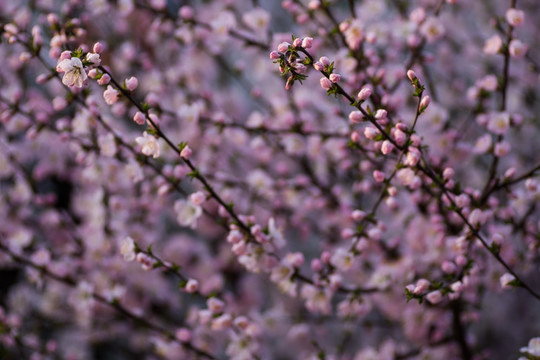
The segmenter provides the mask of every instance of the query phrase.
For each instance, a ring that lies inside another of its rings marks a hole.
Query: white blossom
[[[57,72],[63,72],[64,74],[62,81],[64,85],[72,87],[73,86],[81,88],[84,82],[87,79],[87,75],[83,67],[83,65],[80,59],[76,57],[69,59],[65,59],[60,62],[57,67]]]
[[[195,205],[191,201],[181,200],[177,200],[174,205],[174,209],[177,215],[177,220],[181,226],[190,226],[195,227],[197,220],[202,214],[202,210],[201,206]]]
[[[159,144],[157,140],[154,136],[150,135],[145,131],[142,137],[138,137],[135,139],[137,143],[138,144],[142,146],[141,152],[145,155],[149,156],[153,156],[153,158],[155,158],[159,157],[160,153],[160,148]]]

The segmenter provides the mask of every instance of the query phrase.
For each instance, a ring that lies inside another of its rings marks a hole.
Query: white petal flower
[[[283,236],[283,234],[280,228],[278,228],[275,222],[274,218],[270,218],[268,224],[268,230],[274,244],[277,248],[281,248],[284,247],[286,242]]]
[[[530,340],[527,347],[522,347],[520,350],[521,352],[525,352],[532,356],[536,357],[540,356],[540,337],[536,337],[531,339]]]
[[[331,258],[331,263],[337,268],[341,271],[347,271],[353,266],[355,258],[354,259],[354,254],[347,250],[343,248],[338,248],[334,253]]]
[[[134,240],[130,237],[129,236],[124,239],[123,239],[121,243],[121,247],[120,251],[125,261],[129,262],[134,260],[136,256],[135,251],[135,245]]]
[[[69,59],[65,59],[60,62],[57,67],[57,72],[64,72],[64,75],[62,81],[64,85],[72,87],[73,86],[81,88],[83,86],[83,82],[87,79],[87,75],[83,67],[82,63],[80,59],[76,57]]]
[[[202,209],[200,206],[196,205],[189,201],[183,200],[177,200],[174,205],[174,209],[177,215],[177,219],[180,225],[185,226],[192,226],[192,227],[196,226],[196,220],[200,217],[202,213]]]
[[[150,135],[145,131],[142,137],[138,137],[135,139],[137,143],[137,144],[142,145],[142,147],[141,152],[145,155],[149,156],[153,156],[153,158],[155,158],[159,157],[160,153],[160,149],[159,144],[157,140],[154,136]]]

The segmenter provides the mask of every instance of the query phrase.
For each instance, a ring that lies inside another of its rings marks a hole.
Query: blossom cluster
[[[539,4],[510,0],[486,2],[447,0],[382,1],[300,0],[218,1],[122,0],[25,0],[0,3],[0,175],[0,358],[60,359],[320,359],[324,360],[540,358],[539,284],[540,244],[539,123],[540,60],[538,30]]]

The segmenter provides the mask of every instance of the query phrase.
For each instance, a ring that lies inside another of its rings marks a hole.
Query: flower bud
[[[369,87],[363,87],[358,94],[358,101],[364,101],[368,99],[371,95],[372,93],[372,89]]]
[[[363,114],[359,111],[355,110],[357,111],[352,111],[349,115],[349,120],[353,123],[360,123],[362,122],[364,118]]]
[[[313,38],[309,37],[307,37],[303,39],[302,43],[302,47],[306,49],[308,49],[312,47],[313,42]]]
[[[282,53],[286,53],[287,52],[289,47],[291,44],[287,42],[283,42],[279,44],[277,50]]]
[[[330,79],[326,78],[327,77],[322,77],[320,80],[320,84],[323,89],[325,90],[329,90],[333,85]]]
[[[130,91],[134,91],[137,88],[138,84],[138,79],[135,77],[131,77],[125,81],[126,88]]]
[[[426,95],[427,96],[424,96],[420,102],[419,107],[419,109],[420,113],[424,111],[429,106],[430,102],[430,97]]]

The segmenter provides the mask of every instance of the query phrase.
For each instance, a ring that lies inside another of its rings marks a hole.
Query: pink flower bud
[[[292,76],[289,76],[286,82],[285,87],[286,90],[290,90],[290,89],[292,86],[294,82],[294,76],[290,75]]]
[[[131,77],[125,81],[126,88],[130,91],[134,91],[137,88],[138,84],[138,79],[135,77]]]
[[[364,211],[360,210],[357,209],[352,212],[351,216],[354,221],[361,221],[365,218],[366,214]]]
[[[145,115],[141,112],[136,112],[133,119],[137,124],[142,125],[146,122],[146,119]]]
[[[49,75],[45,74],[41,74],[36,77],[36,83],[38,84],[42,84],[46,83],[49,79]]]
[[[363,114],[359,111],[352,111],[349,115],[349,120],[353,123],[360,123],[362,122],[364,118]]]
[[[426,13],[424,9],[425,8],[420,7],[415,9],[410,13],[409,18],[411,21],[419,25],[420,24],[424,21],[426,17]]]
[[[66,99],[63,97],[55,97],[52,101],[53,109],[56,111],[60,111],[67,107],[68,103]]]
[[[307,37],[303,39],[302,43],[302,47],[306,49],[310,49],[312,46],[313,42],[313,38],[309,37]]]
[[[419,279],[416,284],[416,286],[414,290],[413,289],[413,293],[417,295],[421,294],[425,292],[429,289],[430,285],[430,283],[428,280],[424,279]]]
[[[391,153],[394,148],[394,145],[388,140],[384,140],[382,144],[381,149],[382,154],[386,155],[390,153]]]
[[[364,136],[368,139],[373,140],[379,133],[378,129],[377,129],[373,127],[369,126],[364,129]]]
[[[315,272],[319,272],[321,271],[323,267],[321,261],[318,259],[313,259],[311,262],[311,269]]]
[[[182,150],[180,154],[180,155],[183,159],[188,160],[190,157],[192,153],[192,151],[191,149],[187,144]]]
[[[323,251],[321,254],[321,261],[324,263],[328,264],[330,261],[331,257],[331,253],[327,251]]]
[[[57,15],[53,13],[49,13],[47,16],[47,20],[50,25],[55,25],[59,23],[59,19]]]
[[[385,119],[387,116],[387,111],[383,109],[378,109],[380,110],[377,110],[374,116],[377,120]]]
[[[322,77],[320,80],[320,84],[323,89],[325,90],[329,90],[333,85],[331,81],[327,78],[326,77]]]
[[[187,343],[188,342],[191,340],[191,332],[189,329],[183,328],[181,328],[177,330],[175,334],[176,338],[181,342]]]
[[[334,83],[336,83],[340,81],[341,77],[341,75],[337,74],[331,74],[329,77],[330,81]]]
[[[103,74],[102,77],[96,82],[100,85],[105,85],[109,84],[111,79],[109,75],[107,74]]]
[[[426,299],[432,304],[436,304],[440,303],[443,299],[443,296],[440,290],[436,290],[436,291],[431,292],[426,295]]]
[[[414,147],[410,147],[409,150],[406,155],[406,160],[405,158],[404,164],[412,167],[416,166],[419,161],[421,157],[421,154],[418,149]]]
[[[380,183],[384,181],[385,177],[383,172],[376,170],[373,172],[373,176],[375,180],[375,181]]]
[[[184,6],[180,7],[179,12],[178,11],[180,18],[181,18],[185,20],[190,20],[193,18],[194,14],[194,13],[193,9],[189,6],[185,5],[187,6]]]
[[[328,66],[332,63],[331,62],[328,57],[326,57],[324,56],[320,58],[319,61],[323,66]]]
[[[291,44],[287,42],[283,42],[279,44],[277,50],[282,53],[286,53],[287,52],[289,47]]]
[[[97,69],[93,68],[95,69],[91,69],[88,73],[88,77],[92,79],[96,79],[95,78],[97,75],[98,74]]]
[[[364,101],[368,99],[371,95],[372,93],[372,89],[369,87],[363,87],[358,94],[358,100],[360,101]]]
[[[320,62],[315,62],[313,65],[314,68],[318,71],[323,71],[324,69],[324,65]]]
[[[98,54],[102,53],[104,49],[104,45],[102,43],[98,42],[96,42],[93,46],[93,52]]]
[[[442,271],[448,274],[452,274],[456,271],[457,267],[456,266],[453,262],[449,261],[444,261],[441,266]]]
[[[504,174],[504,179],[512,179],[515,175],[517,173],[517,169],[513,167],[510,167]]]
[[[419,105],[419,111],[422,112],[429,106],[430,102],[430,97],[426,95],[426,96],[423,97]]]
[[[276,51],[272,51],[269,56],[271,60],[275,60],[280,59],[281,55]]]
[[[302,45],[302,39],[300,38],[296,38],[293,42],[293,46],[296,48],[300,48]]]
[[[443,172],[443,178],[446,180],[450,179],[455,175],[455,171],[451,168],[445,168]]]
[[[206,201],[206,197],[202,191],[198,191],[190,195],[190,200],[193,204],[197,205],[201,205]]]
[[[407,136],[404,132],[397,128],[395,128],[392,135],[396,143],[401,146],[404,145],[407,138]]]
[[[407,76],[411,82],[414,82],[417,78],[418,80],[416,73],[412,70],[411,69],[407,71]]]
[[[71,59],[71,51],[67,50],[65,51],[64,51],[60,54],[60,58],[59,60]]]
[[[355,232],[353,229],[349,228],[346,228],[341,231],[341,237],[345,239],[346,239],[350,238],[354,236]]]
[[[318,0],[311,0],[308,4],[308,8],[311,10],[316,10],[320,8],[321,4]]]
[[[350,26],[350,23],[345,21],[344,21],[339,24],[339,28],[340,32],[345,33],[343,32],[347,31]]]
[[[530,178],[525,181],[525,186],[527,190],[532,192],[536,192],[538,187],[538,183],[533,179]]]

